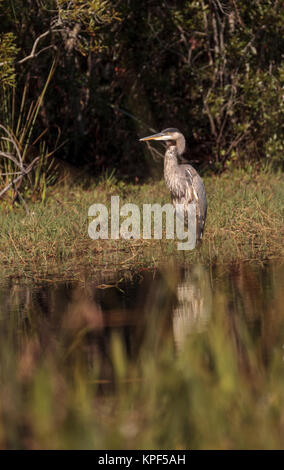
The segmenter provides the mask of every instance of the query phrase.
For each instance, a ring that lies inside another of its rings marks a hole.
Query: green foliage
[[[0,97],[4,90],[9,87],[15,86],[16,75],[15,74],[15,60],[18,50],[16,46],[16,38],[15,34],[11,32],[12,33],[4,33],[0,34],[0,90],[1,88]]]
[[[58,0],[57,2],[58,12],[61,20],[74,23],[77,22],[84,26],[88,31],[93,32],[93,29],[102,24],[108,24],[115,20],[120,19],[115,9],[110,1],[96,0],[75,0],[71,1],[67,0]]]
[[[80,35],[78,42],[77,48],[81,53],[85,55],[91,50],[98,52],[103,50],[105,46],[102,40],[102,35],[99,33],[103,25],[107,25],[119,20],[120,18],[112,3],[108,1],[96,0],[76,0],[72,1],[64,0],[58,0],[57,4],[58,12],[58,23],[66,28],[76,28],[76,26],[84,33]],[[87,37],[83,34],[87,32]]]
[[[279,19],[284,17],[279,2],[266,2],[262,5],[258,2],[239,2],[226,5],[214,1],[187,2],[187,6],[182,9],[182,14],[175,15],[175,21],[190,45],[188,60],[196,76],[196,85],[203,103],[203,113],[207,116],[213,143],[213,150],[217,164],[230,158],[231,152],[246,161],[255,158],[266,158],[264,150],[267,144],[272,149],[268,142],[274,133],[277,137],[278,144],[282,129],[283,101],[281,97],[281,89],[283,85],[281,51],[283,40]],[[199,60],[194,63],[194,55],[199,55]],[[278,145],[273,147],[277,154]],[[271,41],[275,41],[274,48]],[[274,155],[275,160],[279,157]]]
[[[95,173],[115,168],[117,176],[131,179],[152,174],[153,163],[151,154],[143,155],[144,150],[136,138],[150,130],[171,126],[180,128],[189,142],[190,158],[204,169],[210,167],[218,171],[236,164],[248,165],[253,160],[272,162],[275,167],[283,165],[282,137],[283,103],[281,92],[283,85],[283,68],[282,61],[284,12],[280,1],[245,1],[189,0],[185,2],[159,3],[146,0],[141,8],[141,1],[115,2],[100,0],[50,0],[46,2],[22,1],[10,2],[2,0],[0,7],[0,16],[3,21],[2,45],[5,67],[0,69],[6,89],[17,82],[17,95],[22,90],[28,76],[32,84],[26,98],[29,104],[36,100],[47,76],[51,60],[56,58],[56,68],[53,79],[53,85],[47,92],[36,126],[41,129],[50,128],[45,138],[51,149],[59,128],[66,145],[61,150],[60,157],[76,165],[89,165]],[[9,110],[1,108],[0,122],[5,124]]]

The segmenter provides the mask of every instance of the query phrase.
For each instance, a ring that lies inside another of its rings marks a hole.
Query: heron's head
[[[174,145],[178,146],[177,147],[178,154],[180,155],[184,152],[185,148],[185,139],[183,135],[178,129],[174,128],[167,128],[159,133],[139,139],[141,141],[148,141],[152,140],[159,141],[166,141],[167,146]]]

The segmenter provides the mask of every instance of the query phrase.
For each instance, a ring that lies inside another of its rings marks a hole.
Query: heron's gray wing
[[[198,207],[199,211],[198,230],[198,238],[202,238],[202,235],[204,228],[207,211],[207,203],[205,190],[203,182],[196,170],[192,166],[188,164],[179,165],[181,166],[185,176],[187,183],[192,186],[194,194]]]

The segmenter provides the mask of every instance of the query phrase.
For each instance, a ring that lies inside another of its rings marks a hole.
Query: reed
[[[4,122],[0,123],[0,198],[5,198],[7,204],[12,203],[18,200],[23,203],[28,212],[25,200],[38,198],[44,201],[45,197],[47,185],[52,184],[55,179],[55,167],[52,160],[53,155],[57,149],[58,145],[58,138],[55,143],[54,148],[50,151],[47,146],[44,139],[47,129],[45,129],[36,136],[37,122],[42,104],[56,67],[56,62],[53,61],[43,87],[36,101],[29,103],[27,98],[29,85],[29,80],[27,77],[21,96],[20,105],[17,104],[19,92],[15,88],[2,90],[3,98],[2,103]]]

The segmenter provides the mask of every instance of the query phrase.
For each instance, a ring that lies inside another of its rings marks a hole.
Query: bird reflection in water
[[[118,285],[115,279],[106,284],[99,284],[93,281],[69,283],[51,283],[35,287],[29,285],[23,286],[13,285],[2,292],[4,311],[15,312],[10,318],[15,336],[13,348],[19,348],[18,353],[21,358],[21,375],[29,376],[29,364],[35,363],[42,356],[63,354],[65,364],[73,367],[76,363],[81,373],[93,370],[97,381],[112,383],[114,378],[113,359],[113,337],[119,338],[127,359],[135,362],[145,349],[155,354],[163,348],[168,340],[173,341],[176,349],[180,350],[188,334],[203,331],[210,315],[211,295],[208,271],[203,266],[192,266],[184,270],[167,264],[164,270],[149,271],[137,273],[129,280],[125,279]],[[2,327],[9,325],[6,319]],[[14,294],[11,298],[11,288]],[[18,332],[23,332],[23,338]]]
[[[208,269],[201,265],[197,265],[185,269],[183,279],[177,286],[176,292],[177,298],[177,304],[173,311],[173,335],[177,350],[180,350],[189,334],[195,333],[202,333],[206,328],[210,318],[212,302],[212,294]]]

